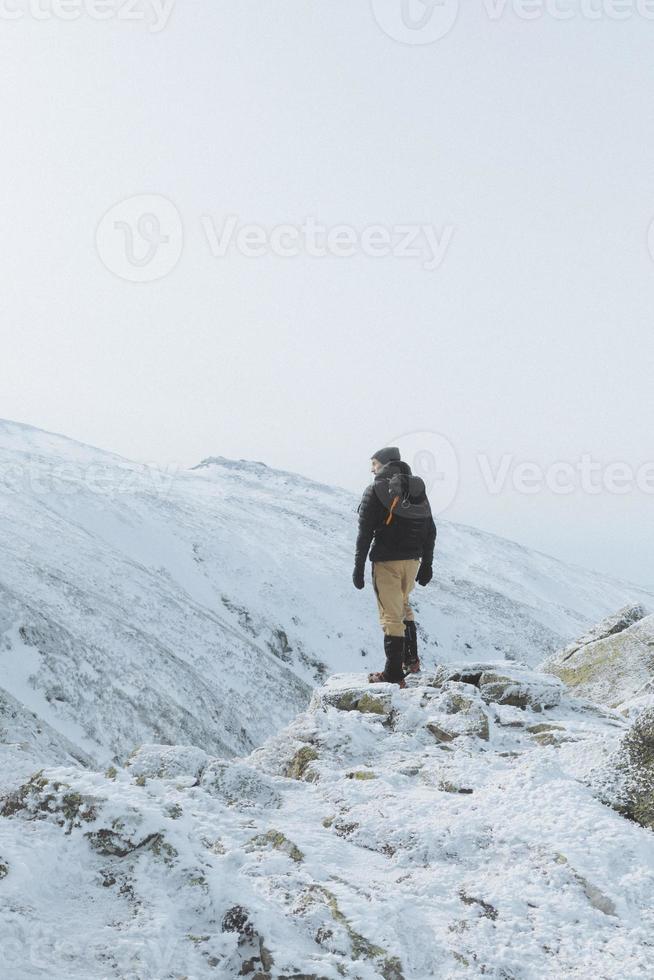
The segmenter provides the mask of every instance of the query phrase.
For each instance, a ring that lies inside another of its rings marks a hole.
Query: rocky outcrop
[[[479,683],[479,687],[482,699],[486,702],[512,706],[524,709],[531,708],[539,712],[546,708],[555,707],[561,701],[562,688],[560,684],[550,682],[545,678],[534,679],[502,671],[487,671],[482,674]]]
[[[624,607],[603,619],[584,633],[580,638],[567,646],[561,651],[553,655],[552,659],[561,658],[564,662],[581,648],[597,641],[622,632],[645,617],[647,613],[642,604],[632,604]]]
[[[203,771],[200,783],[203,790],[211,795],[224,800],[228,805],[243,809],[262,807],[276,810],[281,804],[281,798],[271,779],[250,766],[240,761],[230,763],[220,760],[212,760]]]
[[[477,689],[483,702],[490,704],[508,705],[524,709],[530,708],[538,712],[559,704],[564,687],[560,682],[549,678],[520,664],[508,662],[498,663],[472,663],[464,667],[448,664],[439,665],[434,673],[426,678],[427,685],[439,688],[443,691],[451,690],[453,684],[459,685],[458,690]]]
[[[125,766],[134,776],[141,779],[152,778],[172,779],[189,786],[198,784],[200,777],[210,758],[203,750],[193,746],[176,746],[151,744],[138,747],[129,757]]]
[[[603,769],[600,776],[600,794],[605,800],[625,816],[654,831],[654,706],[640,713],[623,738],[617,751],[610,759]]]
[[[628,727],[625,719],[566,698],[562,683],[515,663],[489,660],[472,666],[460,662],[409,680],[407,688],[366,684],[365,674],[336,677],[316,693],[309,710],[243,760],[212,758],[189,746],[143,745],[124,766],[112,766],[104,773],[71,767],[38,773],[1,801],[0,895],[7,976],[20,976],[27,928],[39,927],[39,953],[55,976],[251,977],[261,980],[396,980],[437,976],[523,977],[525,962],[538,977],[652,976],[652,948],[642,941],[650,924],[654,837],[621,815],[647,822],[646,787],[625,780],[620,813],[600,804],[578,773],[604,751],[613,750]],[[629,779],[648,767],[654,738],[643,717],[624,742]],[[606,957],[619,934],[620,957]]]
[[[579,641],[547,659],[542,666],[542,670],[559,678],[575,695],[608,707],[628,712],[637,700],[654,693],[654,615],[645,616],[642,606],[627,607],[601,623]]]
[[[489,741],[489,717],[488,712],[477,690],[470,685],[450,680],[443,685],[440,696],[429,703],[430,717],[427,723],[427,728],[438,741],[446,743],[463,736],[475,736],[485,741]],[[437,714],[431,713],[434,708],[439,709]]]

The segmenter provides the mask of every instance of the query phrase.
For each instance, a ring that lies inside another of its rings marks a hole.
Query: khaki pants
[[[409,596],[415,585],[415,580],[420,564],[419,559],[405,560],[373,562],[373,583],[377,599],[380,621],[385,634],[392,636],[404,636],[405,631],[404,620],[414,620],[413,612],[409,603]]]

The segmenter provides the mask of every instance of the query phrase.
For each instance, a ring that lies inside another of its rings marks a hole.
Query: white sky
[[[502,493],[488,493],[477,457],[485,456],[494,470],[504,455],[548,467],[557,461],[627,462],[634,470],[653,459],[654,262],[648,250],[648,227],[654,216],[654,21],[642,16],[643,1],[614,0],[629,19],[576,15],[566,22],[546,12],[535,21],[518,18],[510,2],[499,20],[488,15],[500,0],[466,0],[450,33],[431,44],[402,44],[382,32],[368,0],[178,0],[165,29],[153,34],[145,21],[37,19],[26,0],[1,0],[0,9],[21,11],[20,20],[0,19],[0,106],[1,298],[0,417],[29,422],[135,458],[190,465],[209,455],[252,458],[358,490],[367,483],[369,454],[401,433],[438,432],[451,442],[459,462],[459,489],[443,516],[478,526],[564,558],[654,587],[654,485],[625,493],[522,494],[509,482]],[[353,256],[213,256],[200,220],[209,215],[219,232],[228,215],[269,228],[314,219],[325,226],[424,225],[454,231],[440,268],[426,271],[420,258]],[[184,227],[184,252],[171,273],[156,282],[131,283],[107,271],[95,248],[96,227],[113,204],[141,194],[163,195],[178,208]],[[402,0],[374,0],[389,24],[398,21]],[[429,13],[421,0],[411,0],[411,14]]]

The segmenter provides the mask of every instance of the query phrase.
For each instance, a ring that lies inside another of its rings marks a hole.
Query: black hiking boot
[[[405,642],[405,638],[400,636],[390,636],[386,635],[384,638],[384,646],[386,657],[385,667],[383,672],[375,673],[370,674],[368,679],[370,683],[397,683],[401,689],[405,687],[403,665]]]
[[[404,663],[403,667],[405,675],[418,673],[422,670],[418,654],[417,637],[417,630],[415,622],[411,620],[405,620],[404,653]]]

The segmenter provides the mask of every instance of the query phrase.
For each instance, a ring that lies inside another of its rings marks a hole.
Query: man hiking
[[[392,682],[405,687],[404,674],[420,672],[416,626],[408,599],[416,580],[424,587],[431,581],[434,545],[437,533],[423,480],[413,475],[408,464],[402,461],[399,448],[387,447],[375,452],[371,461],[374,480],[365,490],[358,510],[359,521],[353,582],[357,589],[363,589],[365,582],[364,572],[369,550],[372,564],[372,580],[376,595],[380,620],[384,634],[385,666],[383,671],[369,675],[369,683]]]

